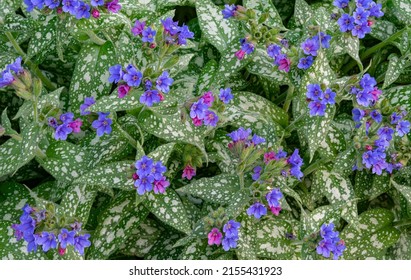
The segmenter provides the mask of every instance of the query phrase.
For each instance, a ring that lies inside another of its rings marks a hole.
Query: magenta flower
[[[186,179],[191,180],[194,175],[195,177],[196,173],[196,169],[189,164],[187,164],[184,169],[183,171],[182,178],[188,178]]]
[[[131,31],[135,37],[136,36],[141,35],[145,27],[146,23],[145,21],[139,22],[141,21],[137,20],[136,21],[133,28],[132,27]]]
[[[123,98],[127,95],[131,88],[131,87],[126,84],[122,85],[121,85],[117,88],[118,92],[118,96],[119,98]]]
[[[80,118],[77,118],[77,119],[69,123],[68,125],[72,130],[75,133],[80,133],[81,131],[81,127],[83,122],[82,121]]]
[[[192,117],[192,121],[195,126],[201,126],[202,124],[202,119],[198,118],[199,117],[194,117],[193,119]]]
[[[213,228],[208,235],[208,243],[210,246],[214,244],[216,245],[220,245],[221,244],[222,234],[218,228]]]
[[[203,99],[204,104],[205,104],[210,107],[214,101],[214,97],[212,92],[211,91],[204,93],[201,97],[202,101]]]
[[[284,57],[282,57],[280,56],[282,55],[278,56],[278,62],[279,70],[282,70],[288,73],[290,70],[291,60],[284,55]]]
[[[97,18],[96,19],[100,17],[100,13],[99,10],[95,9],[93,9],[91,15],[92,13],[93,18]]]
[[[120,1],[119,0],[114,0],[111,2],[106,3],[106,6],[109,11],[113,13],[119,13],[117,12],[121,9],[121,5],[117,3]]]
[[[281,206],[276,207],[274,206],[272,207],[270,207],[271,212],[276,216],[278,216],[281,210],[282,210]]]
[[[155,194],[162,193],[164,193],[166,188],[170,185],[170,183],[167,179],[166,181],[166,177],[163,176],[160,180],[158,180],[154,181],[154,185],[153,190]]]
[[[244,50],[240,49],[241,50],[238,50],[235,54],[236,57],[240,60],[242,60],[244,57],[246,53]]]

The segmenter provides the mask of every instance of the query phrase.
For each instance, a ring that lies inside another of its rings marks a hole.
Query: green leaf
[[[357,63],[359,67],[361,72],[363,71],[363,67],[362,62],[359,56],[359,50],[360,46],[358,37],[351,36],[351,34],[342,34],[341,36],[337,37],[337,39],[335,42],[332,55],[338,55],[346,53],[352,57]]]
[[[140,96],[144,92],[133,89],[124,97],[120,99],[117,94],[117,89],[111,95],[107,96],[103,96],[97,100],[95,104],[89,107],[87,111],[94,112],[116,112],[120,111],[133,110],[139,108],[143,106],[139,100]]]
[[[149,157],[156,161],[160,161],[165,165],[166,165],[176,145],[176,143],[168,143],[157,147],[154,151],[153,151],[147,156]]]
[[[411,13],[411,0],[392,0],[392,2],[394,6],[394,12],[397,18],[403,23],[408,25],[411,24],[411,19],[410,15]]]
[[[281,85],[286,85],[290,83],[290,80],[288,75],[286,72],[278,70],[278,68],[273,64],[274,60],[268,56],[265,49],[256,48],[255,52],[252,56],[252,61],[247,65],[247,69],[250,73],[267,78]]]
[[[394,246],[393,251],[393,259],[396,260],[410,260],[411,258],[411,236],[407,232],[402,232],[398,241]]]
[[[272,28],[274,28],[283,29],[284,27],[280,15],[275,7],[271,1],[267,0],[262,0],[256,1],[250,0],[246,0],[242,2],[245,8],[253,9],[256,13],[257,18],[259,18],[260,17],[262,13],[268,13],[269,17],[268,18],[264,23],[266,25]]]
[[[257,259],[256,250],[257,252],[255,233],[255,222],[256,222],[254,217],[243,214],[240,222],[241,224],[238,236],[239,236],[237,243],[238,244],[236,248],[236,254],[239,260],[253,260]]]
[[[194,240],[182,251],[183,252],[179,255],[178,259],[183,260],[204,260],[213,259],[213,252],[215,249],[207,244],[207,240],[198,238]]]
[[[399,57],[395,54],[391,54],[389,58],[389,62],[387,71],[385,76],[384,83],[382,88],[384,89],[396,81],[405,69],[407,65],[408,59],[403,57]]]
[[[342,176],[336,173],[331,173],[325,170],[318,170],[315,174],[314,180],[312,184],[312,191],[316,197],[326,196],[331,204],[335,203],[344,202],[346,203],[346,206],[342,213],[342,217],[350,223],[355,223],[357,218],[357,206],[355,202],[355,195],[354,190],[349,180],[344,179]]]
[[[321,206],[317,208],[308,214],[303,210],[302,217],[302,222],[300,228],[301,228],[300,232],[301,238],[311,234],[319,231],[322,224],[327,223],[327,224],[332,222],[337,223],[341,216],[341,209],[344,203],[336,203],[331,205]]]
[[[136,191],[122,191],[115,197],[109,206],[99,217],[99,223],[92,237],[92,245],[88,252],[88,258],[93,259],[106,259],[122,245],[132,234],[133,230],[137,229],[142,221],[144,221],[149,212],[143,205],[136,205],[135,202]]]
[[[13,128],[12,130],[12,126],[7,114],[7,108],[5,108],[1,115],[1,123],[3,128],[5,129],[4,132],[5,135],[18,135],[18,134]]]
[[[384,41],[397,32],[397,27],[392,23],[391,22],[379,19],[380,20],[375,21],[374,25],[372,26],[370,35],[382,41]]]
[[[202,70],[201,74],[197,82],[197,88],[198,88],[197,92],[200,96],[203,92],[209,91],[212,86],[213,85],[216,74],[217,74],[218,64],[215,60],[210,60],[204,67]]]
[[[182,251],[181,247],[176,248],[172,245],[183,236],[182,235],[171,231],[171,233],[160,236],[148,253],[145,257],[145,259],[152,260],[182,260],[179,256]]]
[[[151,192],[146,194],[147,199],[143,201],[144,206],[145,206],[157,217],[165,223],[184,233],[189,234],[191,231],[191,224],[187,217],[186,211],[182,203],[180,198],[176,192],[172,189],[168,188],[164,194],[155,194]]]
[[[224,52],[233,41],[239,39],[239,31],[238,23],[232,20],[224,19],[222,13],[221,9],[214,5],[211,0],[205,0],[201,1],[196,1],[196,10],[198,17],[200,27],[202,31],[203,36],[207,39],[209,43],[216,47],[221,53]]]
[[[396,183],[394,180],[391,180],[392,185],[402,194],[409,204],[410,202],[411,204],[411,187]]]
[[[344,151],[339,153],[334,163],[333,170],[333,172],[340,174],[342,177],[346,177],[352,173],[352,169],[354,165],[355,161],[356,151],[353,147],[349,147],[348,149]]]
[[[239,190],[239,180],[238,176],[234,175],[225,174],[221,174],[216,176],[207,178],[202,178],[191,183],[177,190],[179,192],[190,194],[201,198],[204,200],[221,204],[228,204],[232,201],[236,194]]]
[[[398,240],[400,236],[400,232],[391,226],[394,217],[391,211],[384,209],[372,209],[361,214],[358,218],[358,225],[353,225],[353,224],[346,226],[340,234],[340,238],[345,241],[346,249],[343,254],[343,259],[364,259],[370,257],[377,257],[384,253],[385,249],[395,244]]]
[[[303,0],[296,0],[295,5],[294,15],[295,19],[298,24],[303,26],[304,25],[309,21],[314,14],[314,13],[311,7]]]
[[[390,105],[395,107],[396,106],[405,106],[406,111],[411,111],[411,97],[410,99],[411,93],[411,87],[410,85],[406,85],[404,86],[400,86],[391,88],[385,91],[384,93],[386,97],[390,102]]]
[[[249,206],[250,198],[249,190],[245,189],[243,189],[239,191],[226,209],[226,214],[230,219],[234,219],[238,216],[245,212],[245,208]]]
[[[58,17],[55,15],[48,15],[42,20],[38,21],[41,25],[36,29],[34,30],[33,35],[29,43],[27,54],[28,58],[31,58],[38,55],[38,61],[44,60],[47,55],[51,52],[55,50],[56,44],[57,29],[58,21]]]
[[[108,95],[112,86],[108,81],[109,73],[109,67],[116,64],[116,56],[114,47],[111,42],[107,42],[100,46],[92,44],[85,44],[83,45],[79,54],[76,66],[71,80],[69,93],[71,110],[75,113],[79,113],[79,106],[84,102],[84,98],[92,96],[98,99],[104,95]]]

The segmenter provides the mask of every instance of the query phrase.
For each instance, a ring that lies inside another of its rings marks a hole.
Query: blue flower
[[[224,103],[227,104],[235,97],[231,94],[231,88],[222,89],[224,88],[220,89],[219,99]]]
[[[366,90],[362,90],[358,92],[356,96],[356,99],[359,105],[366,107],[370,106],[370,104],[373,100],[373,97],[370,91]]]
[[[238,230],[241,226],[241,224],[240,223],[235,221],[236,220],[229,220],[223,227],[223,232],[225,233],[225,237],[232,238],[238,238]]]
[[[222,11],[222,12],[224,19],[227,19],[235,16],[235,13],[237,9],[237,6],[233,4],[231,5],[225,4],[225,8]]]
[[[88,108],[94,104],[95,104],[95,100],[94,97],[85,97],[84,103],[81,105],[80,106],[80,115],[88,115],[91,113],[88,111],[86,111]]]
[[[130,86],[134,86],[137,87],[140,85],[143,76],[141,72],[136,69],[133,65],[129,64],[126,69],[127,71],[127,73],[123,74],[123,78],[126,83]]]
[[[293,167],[298,166],[296,167],[301,167],[303,165],[303,161],[301,157],[299,155],[299,150],[297,149],[295,149],[292,155],[287,159],[287,163],[289,164]]]
[[[55,129],[54,138],[57,140],[66,140],[69,134],[72,133],[73,129],[69,126],[69,123],[64,123],[60,125]]]
[[[312,100],[317,101],[323,99],[324,95],[323,96],[323,92],[319,84],[310,84],[306,86],[308,87],[307,88],[306,97]]]
[[[330,239],[324,239],[320,241],[316,249],[316,252],[326,258],[328,258],[330,257],[330,253],[335,249],[335,245],[333,241]]]
[[[257,145],[261,144],[265,142],[265,138],[259,136],[255,134],[254,134],[251,140],[251,142],[253,145]]]
[[[104,5],[104,0],[91,0],[91,1],[90,5],[95,7]]]
[[[30,1],[32,0],[24,0],[24,4],[25,3],[27,7],[27,11],[30,12],[34,9],[34,4]]]
[[[248,208],[247,213],[250,217],[251,216],[253,215],[256,219],[260,219],[262,215],[263,216],[267,214],[267,210],[265,206],[261,203],[260,202],[256,202]]]
[[[337,23],[339,24],[341,33],[342,32],[345,32],[350,31],[354,29],[354,18],[348,14],[344,14],[338,19]]]
[[[259,180],[259,179],[261,175],[262,167],[260,166],[256,166],[253,170],[252,179],[255,181]]]
[[[193,39],[194,37],[194,33],[190,31],[187,25],[183,24],[183,25],[184,26],[180,27],[178,37],[178,44],[181,45],[186,45],[187,43],[186,39]]]
[[[231,249],[229,248],[236,248],[237,246],[237,240],[238,240],[237,238],[233,238],[225,237],[222,241],[222,245],[224,250],[227,251]]]
[[[410,122],[408,121],[401,121],[397,124],[396,129],[398,136],[402,137],[410,132]]]
[[[352,111],[353,116],[353,120],[356,122],[360,122],[365,115],[365,111],[362,110],[358,108],[354,108]]]
[[[281,46],[274,44],[270,44],[267,48],[267,53],[271,58],[276,59],[277,56],[281,54]]]
[[[190,111],[190,117],[193,118],[198,117],[196,118],[202,119],[205,117],[205,113],[208,108],[208,106],[204,103],[202,99],[201,99],[196,102],[192,104]]]
[[[306,70],[307,69],[313,64],[314,60],[313,56],[309,55],[310,56],[300,58],[299,62],[297,66],[300,69]]]
[[[54,249],[57,248],[57,242],[54,233],[44,232],[43,232],[35,238],[35,240],[36,244],[42,246],[44,252],[46,252],[50,250],[50,249]]]
[[[211,126],[214,127],[216,126],[219,120],[218,115],[214,112],[210,110],[207,110],[205,113],[204,119],[203,120],[205,125]]]
[[[22,59],[21,57],[18,57],[14,62],[6,66],[6,70],[10,70],[15,72],[17,74],[21,74],[23,71],[23,69],[21,65]]]
[[[338,232],[334,232],[334,227],[336,226],[332,223],[328,224],[323,224],[320,229],[320,236],[325,239],[332,239],[336,237],[338,237]]]
[[[164,20],[161,20],[165,33],[167,33],[172,36],[176,35],[179,31],[179,29],[178,22],[174,22],[172,19],[172,18],[169,17]]]
[[[369,9],[370,15],[371,16],[378,18],[382,17],[384,14],[381,9],[382,9],[382,4],[377,4],[374,2],[372,2]]]
[[[312,101],[308,104],[308,108],[310,109],[310,116],[316,116],[316,115],[320,116],[324,116],[325,114],[326,108],[326,104],[325,104],[321,101]]]
[[[385,150],[389,147],[390,143],[386,138],[382,137],[383,138],[380,138],[374,141],[374,145],[379,148]]]
[[[143,30],[142,35],[142,40],[143,42],[147,42],[152,43],[154,40],[155,34],[156,36],[156,31],[152,29],[150,28],[152,27],[147,27],[147,28]]]
[[[74,114],[70,112],[68,112],[60,115],[60,119],[63,123],[67,124],[73,121],[74,117]]]
[[[169,75],[170,74],[166,71],[164,71],[158,78],[156,82],[156,88],[160,91],[166,93],[167,93],[170,91],[170,87],[174,81]]]
[[[374,88],[377,84],[376,80],[367,73],[368,74],[363,75],[363,76],[359,83],[362,88],[364,89],[373,90]]]
[[[45,0],[45,5],[49,7],[47,8],[53,9],[57,8],[60,4],[61,0]]]
[[[109,69],[110,75],[108,79],[109,82],[112,83],[117,83],[123,78],[123,74],[124,74],[122,70],[122,66],[119,64],[112,66]]]
[[[90,246],[91,244],[91,243],[88,239],[90,238],[90,234],[83,234],[85,235],[76,236],[75,239],[74,247],[77,252],[81,255],[85,254],[84,253],[84,250],[85,248]]]
[[[279,188],[276,188],[271,191],[272,192],[267,193],[266,198],[266,199],[268,203],[269,207],[279,207],[280,205],[280,200],[283,196],[283,195]]]
[[[319,45],[324,48],[329,48],[330,46],[330,44],[331,36],[322,32],[319,32],[318,35],[314,36],[313,39],[317,41]]]
[[[0,78],[0,88],[5,87],[13,83],[14,79],[14,78],[10,70],[6,70],[2,72],[2,74]]]
[[[364,9],[360,7],[356,9],[353,14],[354,20],[355,23],[360,25],[368,22],[367,21],[367,20],[370,14],[370,12],[369,11]]]
[[[149,175],[152,171],[153,164],[153,160],[150,158],[146,156],[143,156],[141,159],[136,162],[135,167],[137,170],[136,174],[137,173],[140,176],[145,176]]]
[[[370,114],[371,118],[378,123],[381,123],[382,121],[382,116],[377,110],[373,110]]]
[[[308,39],[302,43],[301,46],[302,49],[305,54],[308,55],[317,56],[317,52],[320,46],[319,45],[318,41],[314,39]]]
[[[66,230],[68,229],[63,228],[58,236],[58,239],[60,243],[61,248],[65,249],[68,245],[73,245],[74,247],[74,238],[76,233],[74,230],[70,231]]]
[[[331,104],[331,105],[335,104],[335,101],[336,93],[331,90],[332,89],[327,88],[324,93],[323,102],[325,102],[325,104]]]
[[[153,189],[154,177],[153,175],[149,174],[150,175],[145,175],[138,178],[135,182],[135,186],[137,187],[137,191],[139,195],[143,195],[145,192],[149,192]]]
[[[106,134],[110,134],[112,130],[111,126],[112,122],[112,120],[107,116],[111,113],[108,112],[104,113],[103,112],[99,112],[98,115],[98,119],[94,121],[93,120],[92,127],[95,128],[97,131],[97,135],[100,137],[104,135],[106,132]]]
[[[371,32],[371,28],[369,27],[367,22],[360,24],[356,24],[352,30],[351,31],[352,35],[357,37],[361,39],[365,37],[365,35]]]
[[[234,143],[241,141],[243,141],[247,140],[251,133],[252,132],[251,129],[245,129],[242,127],[239,128],[239,129],[228,134],[226,135],[229,136],[231,138]]]
[[[90,7],[89,5],[85,3],[80,1],[78,6],[75,9],[75,15],[76,19],[86,18],[90,18]]]
[[[167,171],[167,168],[160,162],[162,161],[157,161],[156,163],[152,165],[151,169],[151,173],[153,176],[155,180],[161,180],[163,177],[163,173]]]
[[[339,240],[341,241],[338,241],[334,248],[333,253],[333,259],[336,260],[341,256],[342,256],[343,252],[346,248],[345,244],[343,240]]]
[[[373,1],[371,0],[356,0],[356,6],[362,8],[366,9],[370,8],[370,6]]]
[[[241,38],[243,39],[240,39],[241,46],[241,50],[245,52],[246,54],[250,54],[255,51],[254,43],[253,45],[250,41],[249,43],[245,38]]]
[[[400,114],[398,114],[395,112],[390,116],[391,124],[396,124],[402,119],[402,115]]]
[[[348,5],[348,4],[350,0],[335,0],[333,3],[333,5],[339,8],[343,9],[349,6]]]
[[[63,6],[62,8],[64,12],[67,12],[71,14],[71,15],[75,15],[76,11],[76,9],[79,5],[80,4],[78,0],[63,0],[62,2]]]
[[[301,170],[299,166],[294,166],[290,168],[290,174],[295,177],[300,181],[301,181],[301,180],[304,175]]]
[[[154,104],[159,103],[161,100],[160,96],[157,90],[147,90],[141,95],[139,100],[140,102],[141,103],[147,105],[145,106],[152,107],[153,105]]]
[[[384,127],[380,128],[377,132],[378,136],[382,137],[380,138],[384,138],[389,141],[393,140],[392,139],[392,136],[394,132],[395,131],[391,128],[389,127]]]

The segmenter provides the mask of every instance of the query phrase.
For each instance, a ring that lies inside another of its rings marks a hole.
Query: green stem
[[[46,158],[47,157],[45,153],[39,148],[37,147],[35,152],[37,157],[38,157],[42,160]]]
[[[240,183],[240,189],[243,189],[244,187],[244,176],[242,172],[238,174]]]
[[[283,108],[285,112],[288,112],[293,96],[294,90],[294,86],[290,85],[290,87],[288,88],[285,102]]]
[[[43,83],[46,88],[53,91],[57,88],[41,71],[36,64],[35,64],[29,60],[27,60],[27,56],[26,54],[21,48],[18,43],[15,39],[11,32],[4,32],[10,42],[16,51],[20,56],[22,56],[23,60],[25,63],[30,69]]]
[[[303,171],[304,175],[305,176],[306,176],[311,173],[315,171],[321,166],[326,163],[332,161],[329,159],[320,159],[322,160],[318,160],[314,163],[309,166]]]
[[[103,39],[102,39],[96,35],[93,31],[89,30],[88,30],[84,32],[86,32],[86,33],[89,37],[92,42],[98,45],[103,45],[106,41]]]
[[[285,128],[285,132],[288,133],[292,132],[295,128],[296,130],[296,125],[305,117],[305,113],[304,112],[298,117],[290,124]]]
[[[361,60],[362,61],[370,56],[375,52],[384,47],[398,38],[403,34],[403,32],[407,30],[407,27],[405,27],[405,28],[395,33],[390,37],[384,41],[383,41],[378,44],[373,46],[374,47],[369,48],[362,54],[360,58]],[[345,73],[347,73],[353,68],[357,65],[357,61],[353,60],[345,67]]]

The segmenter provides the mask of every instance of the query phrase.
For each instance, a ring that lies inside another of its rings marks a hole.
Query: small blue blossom
[[[196,102],[192,104],[190,111],[190,116],[192,119],[196,117],[200,119],[203,119],[205,116],[205,112],[207,111],[208,107],[203,101],[202,99],[201,99]]]
[[[79,1],[79,5],[75,8],[75,15],[76,19],[86,18],[90,18],[90,6],[87,4],[83,2]]]
[[[210,126],[215,127],[217,124],[219,119],[217,114],[214,112],[210,110],[207,110],[205,113],[203,121],[204,121],[204,124]]]
[[[310,103],[309,101],[308,107],[310,110],[310,116],[324,116],[325,114],[326,108],[326,104],[323,103],[323,101],[311,101]]]
[[[274,44],[270,44],[267,48],[267,53],[271,58],[276,59],[277,56],[281,54],[281,46]]]
[[[402,137],[410,132],[410,122],[408,121],[401,121],[397,124],[396,129],[398,136]]]
[[[153,165],[153,160],[150,158],[146,156],[143,156],[141,159],[136,162],[135,166],[137,170],[137,174],[140,176],[145,176],[151,174]]]
[[[340,31],[342,32],[346,32],[351,31],[354,29],[354,18],[348,14],[344,14],[338,19],[337,23],[338,23],[340,27]]]
[[[266,199],[268,203],[269,207],[279,207],[280,205],[280,199],[283,198],[283,195],[279,188],[276,188],[271,191],[272,192],[267,193],[266,198]]]
[[[380,123],[382,122],[382,116],[377,110],[373,110],[370,114],[371,117],[375,122]]]
[[[307,55],[317,56],[317,52],[320,46],[319,45],[318,41],[314,39],[309,38],[301,44],[301,47],[304,53]]]
[[[84,250],[85,248],[90,246],[91,244],[90,240],[89,242],[90,234],[83,234],[85,235],[76,236],[75,239],[74,247],[77,252],[81,255],[85,254],[84,253]]]
[[[320,229],[320,236],[325,239],[332,239],[338,236],[338,232],[334,232],[334,226],[336,226],[332,223],[328,224],[323,224]]]
[[[131,64],[126,67],[127,73],[123,74],[123,78],[127,85],[137,87],[139,86],[142,80],[143,74],[139,71],[132,65]]]
[[[365,37],[365,35],[371,32],[371,28],[369,27],[367,22],[360,24],[356,24],[352,30],[351,31],[352,35],[357,37],[361,39]]]
[[[362,106],[367,107],[372,103],[373,99],[373,97],[370,91],[366,90],[362,90],[358,92],[356,96],[357,103]]]
[[[362,110],[358,108],[354,108],[352,111],[353,116],[353,120],[356,122],[360,122],[365,115],[365,111]]]
[[[96,7],[104,5],[104,0],[91,0],[90,4],[92,5],[90,6]]]
[[[261,137],[256,134],[254,134],[251,140],[251,143],[256,146],[257,145],[261,144],[265,142],[265,138]]]
[[[237,9],[237,6],[233,4],[231,5],[225,4],[225,8],[222,11],[222,12],[224,19],[227,19],[235,16],[235,13]]]
[[[323,100],[326,103],[324,104],[328,104],[332,105],[336,103],[335,102],[336,93],[331,90],[330,88],[327,88],[324,93]]]
[[[343,9],[349,6],[348,5],[348,4],[350,0],[334,0],[333,5],[339,8]]]
[[[319,45],[324,48],[329,48],[330,46],[330,44],[331,36],[322,32],[319,32],[318,35],[314,36],[313,39],[317,41]]]
[[[147,105],[145,106],[152,107],[153,105],[154,104],[159,103],[161,100],[160,96],[157,90],[147,90],[141,95],[139,100],[140,102],[141,103]]]
[[[300,167],[296,166],[290,168],[290,175],[294,176],[295,177],[300,181],[301,181],[301,180],[304,175],[301,170]]]
[[[222,241],[222,245],[224,250],[227,251],[231,249],[232,248],[236,248],[237,246],[237,242],[238,238],[233,238],[225,237]]]
[[[121,79],[122,81],[123,76],[124,72],[123,74],[122,66],[119,64],[112,66],[109,69],[110,75],[108,79],[109,83],[118,83]]]
[[[145,42],[152,43],[154,40],[155,34],[156,36],[156,31],[151,28],[152,27],[147,27],[147,28],[143,30],[142,35],[142,41]]]
[[[193,39],[194,37],[194,33],[190,31],[187,25],[183,24],[184,25],[180,27],[178,37],[178,44],[181,45],[186,45],[187,43],[187,39]]]
[[[60,125],[55,129],[54,138],[57,140],[66,140],[69,134],[73,132],[73,130],[69,125],[68,123],[64,123]]]
[[[35,240],[36,244],[42,246],[44,252],[46,252],[50,250],[50,249],[54,249],[57,248],[57,242],[54,233],[44,232],[43,232],[35,238]]]
[[[239,129],[228,134],[226,135],[229,136],[231,138],[234,143],[241,141],[243,141],[247,140],[251,133],[252,132],[250,128],[246,129],[245,129],[242,127],[239,128]]]
[[[168,93],[170,91],[170,87],[174,81],[169,75],[170,74],[166,71],[164,71],[158,78],[156,82],[156,88],[160,91],[164,93]]]
[[[306,86],[308,87],[307,88],[306,97],[312,100],[317,101],[323,99],[324,95],[324,94],[319,84],[310,84]]]
[[[398,114],[395,112],[390,116],[391,124],[396,124],[402,119],[402,115],[400,114]]]
[[[287,159],[287,163],[290,164],[293,168],[294,166],[301,167],[303,165],[303,161],[299,154],[299,149],[295,149],[292,155]]]
[[[90,96],[92,97],[85,97],[84,102],[81,106],[80,104],[80,115],[88,115],[91,113],[88,111],[86,111],[88,108],[94,104],[95,104],[95,100],[94,97]]]
[[[163,176],[163,173],[167,171],[167,168],[160,162],[162,161],[158,161],[158,162],[152,164],[151,170],[151,174],[152,174],[155,180],[161,180]]]
[[[255,181],[259,180],[260,176],[261,176],[262,168],[261,166],[256,166],[253,170],[252,179]]]
[[[300,58],[299,62],[297,66],[300,69],[306,70],[307,69],[313,64],[314,60],[313,56],[310,55],[305,57]]]
[[[247,213],[249,216],[253,216],[257,219],[260,219],[262,215],[263,216],[267,214],[267,210],[265,206],[261,203],[260,202],[256,202],[248,208]]]
[[[221,88],[220,91],[219,98],[223,103],[228,104],[234,97],[231,92],[231,88],[227,88],[225,89]]]
[[[250,53],[254,52],[255,48],[254,43],[253,45],[250,41],[249,43],[245,38],[241,39],[240,40],[241,46],[241,50],[245,52],[247,54],[252,54]]]
[[[176,35],[179,31],[179,29],[178,22],[174,22],[171,17],[169,17],[164,20],[161,20],[161,22],[163,26],[165,33],[166,33],[172,36]]]
[[[58,236],[58,239],[60,243],[60,247],[64,249],[67,248],[68,245],[73,245],[74,247],[74,238],[76,234],[75,230],[69,231],[65,228],[63,228]]]
[[[61,0],[45,0],[45,2],[44,2],[47,7],[51,9],[53,9],[57,8],[60,4]]]
[[[384,14],[381,9],[382,9],[382,4],[378,3],[372,2],[369,9],[370,15],[370,16],[378,18],[382,17]]]
[[[0,78],[0,88],[5,87],[13,83],[14,79],[14,78],[10,70],[6,70],[2,72]]]
[[[105,134],[110,134],[112,130],[111,126],[112,122],[112,120],[107,116],[111,113],[107,112],[106,113],[102,112],[99,112],[98,115],[98,119],[94,121],[93,120],[92,127],[95,128],[97,131],[97,136],[100,137],[104,135]]]
[[[238,230],[241,226],[241,224],[240,223],[235,221],[236,220],[229,220],[223,227],[223,232],[224,232],[226,237],[231,238],[238,238]]]
[[[374,88],[377,84],[376,80],[367,73],[368,74],[363,75],[363,76],[359,83],[362,88],[364,89],[373,90]]]
[[[66,112],[68,113],[61,114],[60,117],[60,121],[61,121],[66,124],[67,124],[73,121],[74,117],[74,114],[71,112]]]
[[[80,4],[78,0],[63,0],[62,2],[63,6],[62,9],[63,11],[72,14],[70,15],[75,15],[77,6]]]
[[[137,191],[139,195],[143,195],[145,192],[149,192],[153,189],[153,185],[154,181],[155,180],[153,175],[149,174],[150,175],[146,175],[139,177],[140,178],[135,181],[135,186],[137,187]]]
[[[384,127],[380,128],[377,132],[378,136],[382,137],[380,138],[384,138],[389,141],[393,140],[392,139],[392,136],[394,132],[395,131],[391,128],[389,127]]]
[[[21,65],[22,59],[21,57],[18,57],[14,62],[6,66],[6,70],[9,70],[14,71],[16,75],[23,73],[24,70],[23,69]]]
[[[356,6],[362,8],[366,9],[370,8],[370,6],[373,1],[371,0],[356,0]]]
[[[325,239],[321,240],[316,248],[316,250],[317,254],[321,255],[326,258],[328,258],[330,257],[330,253],[335,249],[335,245],[333,241],[329,239]]]
[[[360,7],[356,9],[353,14],[354,20],[355,23],[359,25],[366,23],[367,23],[367,20],[370,15],[370,13],[369,11],[364,9]]]

